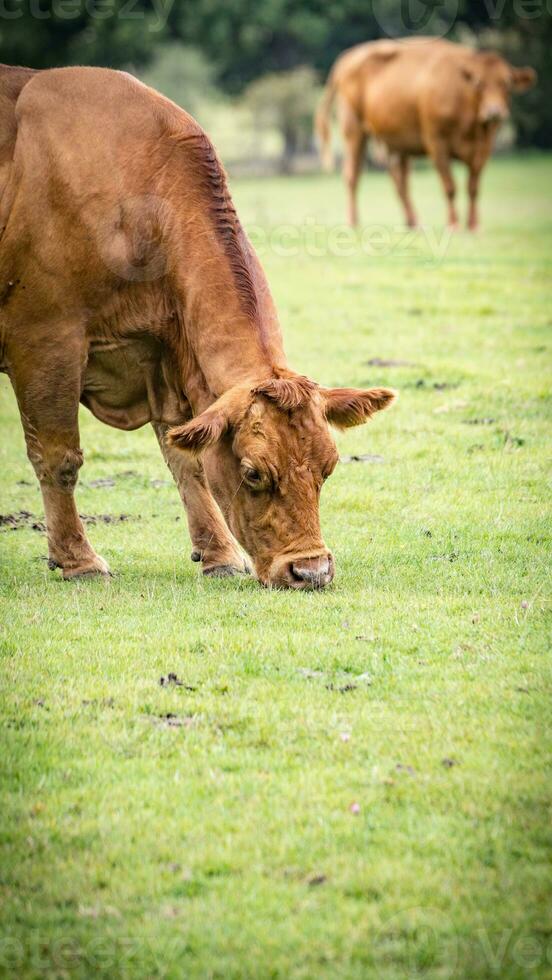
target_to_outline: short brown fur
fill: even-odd
[[[187,510],[194,560],[201,560],[205,574],[227,574],[247,569],[247,551],[263,584],[298,588],[327,586],[335,568],[319,528],[319,497],[322,484],[337,462],[337,452],[328,425],[358,425],[394,399],[391,390],[345,391],[323,388],[288,368],[275,308],[264,273],[237,217],[216,152],[198,124],[187,113],[125,73],[89,68],[68,68],[39,72],[1,67],[0,76],[0,370],[8,373],[17,397],[29,455],[40,483],[46,516],[51,567],[60,567],[65,578],[109,572],[106,564],[90,545],[75,505],[74,490],[83,460],[78,431],[79,402],[105,423],[128,431],[151,422]]]

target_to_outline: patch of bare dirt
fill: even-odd
[[[396,771],[405,773],[414,777],[415,773],[415,769],[411,765],[399,763],[395,767]]]
[[[431,382],[421,378],[414,382],[405,384],[404,387],[412,387],[421,390],[433,390],[438,391],[453,390],[460,387],[460,382],[437,381]]]
[[[362,685],[370,686],[372,683],[371,675],[367,672],[356,674],[340,671],[334,678],[330,677],[323,671],[304,667],[299,669],[299,673],[304,677],[310,680],[326,680],[325,687],[328,691],[344,694],[357,690]]]
[[[105,478],[100,478],[93,480],[88,483],[88,487],[91,488],[114,487],[116,483],[115,479],[111,477]]]
[[[390,368],[397,367],[412,367],[416,366],[414,363],[406,360],[396,359],[387,359],[378,357],[374,357],[365,362],[367,366],[386,367]]]
[[[129,514],[124,513],[119,515],[106,514],[94,515],[88,515],[80,514],[80,517],[84,524],[91,525],[95,525],[99,523],[108,524],[116,524],[131,520],[135,520],[140,518],[131,517]]]
[[[109,708],[113,708],[115,704],[114,697],[106,697],[99,699],[94,698],[92,699],[82,699],[81,703],[83,707],[94,706],[105,707]]]
[[[94,479],[82,484],[88,488],[96,489],[100,488],[112,488],[116,486],[120,480],[131,478],[140,478],[140,474],[133,470],[128,470],[106,477]],[[172,485],[171,479],[163,479],[153,478],[149,480],[150,486],[157,489],[163,487]]]
[[[8,514],[0,514],[0,528],[7,530],[16,530],[27,527],[37,531],[44,532],[46,528],[45,524],[32,513],[24,510]]]
[[[179,716],[171,712],[160,715],[150,716],[153,723],[164,727],[175,728],[191,728],[194,724],[196,720],[195,716]]]
[[[0,529],[9,530],[18,530],[22,528],[28,528],[43,533],[47,530],[44,520],[25,510],[6,514],[0,514]],[[90,515],[80,514],[82,522],[87,525],[108,524],[116,524],[131,520],[135,520],[140,519],[126,514],[114,515],[110,514]]]
[[[346,464],[354,462],[360,462],[370,464],[383,464],[385,461],[384,457],[378,454],[355,454],[351,455],[340,456],[340,462]]]
[[[182,687],[185,691],[193,692],[197,690],[197,687],[192,685],[187,684],[183,681],[173,672],[169,672],[166,676],[161,676],[159,680],[159,685],[163,687],[169,687],[173,686]]]
[[[339,686],[332,683],[325,686],[328,691],[336,691],[342,694],[351,692],[357,689],[357,685],[349,683]]]

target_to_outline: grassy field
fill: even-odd
[[[80,511],[94,518],[90,538],[117,574],[110,582],[64,583],[46,568],[41,499],[25,452],[15,401],[6,377],[0,376],[0,513],[29,512],[19,528],[0,527],[1,762],[0,974],[19,977],[192,978],[447,978],[519,980],[552,977],[550,840],[550,607],[550,408],[552,297],[551,159],[496,159],[485,174],[482,233],[442,237],[443,201],[432,171],[417,172],[413,188],[426,227],[408,242],[399,228],[400,215],[386,175],[367,174],[361,191],[365,239],[338,239],[345,204],[338,177],[238,182],[232,187],[241,215],[257,240],[277,300],[292,365],[327,384],[392,385],[401,392],[397,407],[337,439],[343,456],[370,454],[371,460],[341,464],[323,492],[323,528],[338,563],[335,584],[323,595],[263,591],[253,580],[203,580],[190,559],[184,515],[150,430],[127,434],[108,429],[82,411],[83,468],[78,494]],[[184,684],[159,684],[172,671]],[[386,367],[373,359],[409,362]]]

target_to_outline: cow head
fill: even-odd
[[[477,95],[477,120],[485,125],[498,124],[509,118],[510,112],[510,96],[512,92],[524,92],[536,83],[536,72],[530,67],[518,68],[509,64],[498,55],[492,52],[474,52],[462,67],[462,73]]]
[[[188,423],[169,431],[168,442],[191,454],[202,454],[209,483],[233,533],[253,560],[258,578],[265,585],[297,588],[320,588],[330,583],[334,574],[333,557],[322,540],[319,518],[319,502],[322,486],[338,463],[338,453],[328,425],[344,428],[362,423],[394,401],[395,393],[388,389],[323,389],[308,379],[285,370],[255,387],[234,387]]]

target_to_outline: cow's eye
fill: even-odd
[[[243,471],[243,478],[247,485],[254,489],[260,489],[264,483],[264,478],[260,471],[253,467],[246,466]]]

